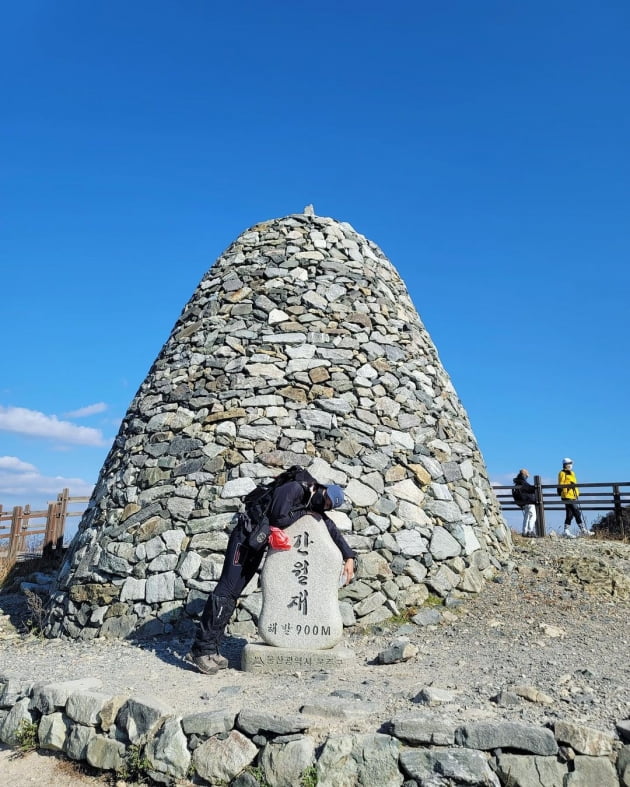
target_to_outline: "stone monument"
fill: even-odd
[[[292,541],[292,549],[285,551],[269,549],[261,572],[262,606],[258,622],[258,632],[267,645],[247,644],[242,655],[242,668],[247,671],[271,671],[294,670],[299,668],[326,669],[348,663],[354,656],[347,648],[334,648],[342,638],[343,624],[339,608],[338,591],[343,563],[340,552],[332,540],[322,519],[311,516],[304,516],[285,531]]]
[[[347,224],[309,212],[257,224],[235,240],[204,275],[131,403],[98,478],[91,500],[67,554],[50,601],[47,635],[82,639],[167,633],[198,615],[220,572],[228,536],[244,493],[293,464],[305,466],[319,481],[343,485],[347,503],[335,520],[360,559],[357,581],[340,591],[343,625],[370,625],[423,602],[430,592],[444,598],[478,591],[507,559],[512,543],[465,411],[397,271],[378,246]],[[237,633],[255,636],[261,596],[254,584],[241,599],[230,628]],[[434,297],[419,288],[417,299]]]

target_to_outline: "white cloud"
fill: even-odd
[[[80,418],[85,417],[103,412],[107,409],[107,404],[103,402],[99,402],[94,404],[83,407],[76,410],[65,413],[65,416],[71,418]]]
[[[30,463],[24,462],[16,457],[8,456],[0,456],[0,471],[5,470],[19,472],[35,471],[36,467]]]
[[[517,474],[518,471],[514,472],[503,473],[490,478],[492,486],[503,486],[512,485],[513,479]]]
[[[66,443],[85,445],[100,446],[104,444],[102,432],[97,429],[75,425],[67,421],[60,420],[54,415],[49,416],[37,411],[16,407],[6,407],[0,406],[0,430],[31,436],[57,440]]]
[[[80,478],[70,478],[62,476],[44,476],[34,466],[22,462],[23,467],[33,469],[15,472],[15,468],[7,468],[0,464],[0,501],[5,505],[5,509],[14,505],[24,505],[28,503],[35,508],[43,506],[44,502],[56,499],[57,494],[65,488],[70,489],[70,496],[75,497],[89,496],[95,485]]]

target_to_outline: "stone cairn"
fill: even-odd
[[[425,601],[430,591],[445,600],[478,590],[506,560],[512,543],[464,409],[396,270],[378,247],[347,224],[317,216],[309,208],[304,213],[261,223],[244,232],[215,262],[197,288],[128,409],[61,570],[50,602],[47,635],[85,638],[164,634],[198,614],[219,575],[229,532],[244,493],[291,465],[300,463],[322,482],[344,486],[348,504],[335,514],[337,524],[360,556],[357,580],[339,592],[344,625],[373,624]],[[253,581],[242,598],[231,625],[232,633],[255,634],[261,596]]]

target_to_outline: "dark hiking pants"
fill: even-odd
[[[577,524],[581,527],[582,525],[582,517],[580,509],[578,503],[574,501],[565,501],[565,528],[571,525],[573,518],[575,518]]]
[[[225,629],[234,611],[237,601],[243,590],[253,577],[262,560],[265,548],[255,551],[247,545],[247,539],[241,527],[237,525],[230,535],[220,578],[214,590],[210,593],[201,616],[192,650],[194,655],[207,655],[218,653]]]

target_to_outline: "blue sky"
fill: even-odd
[[[522,465],[553,482],[563,456],[571,455],[580,481],[630,480],[628,402],[629,381],[627,312],[628,269],[630,8],[625,0],[393,2],[236,2],[24,0],[5,5],[0,44],[4,87],[0,147],[0,260],[2,265],[0,415],[0,504],[40,506],[67,485],[73,494],[86,494],[95,481],[122,417],[188,299],[213,261],[243,230],[259,221],[294,213],[313,203],[318,214],[349,222],[383,249],[401,274],[467,410],[493,482],[508,482]]]

